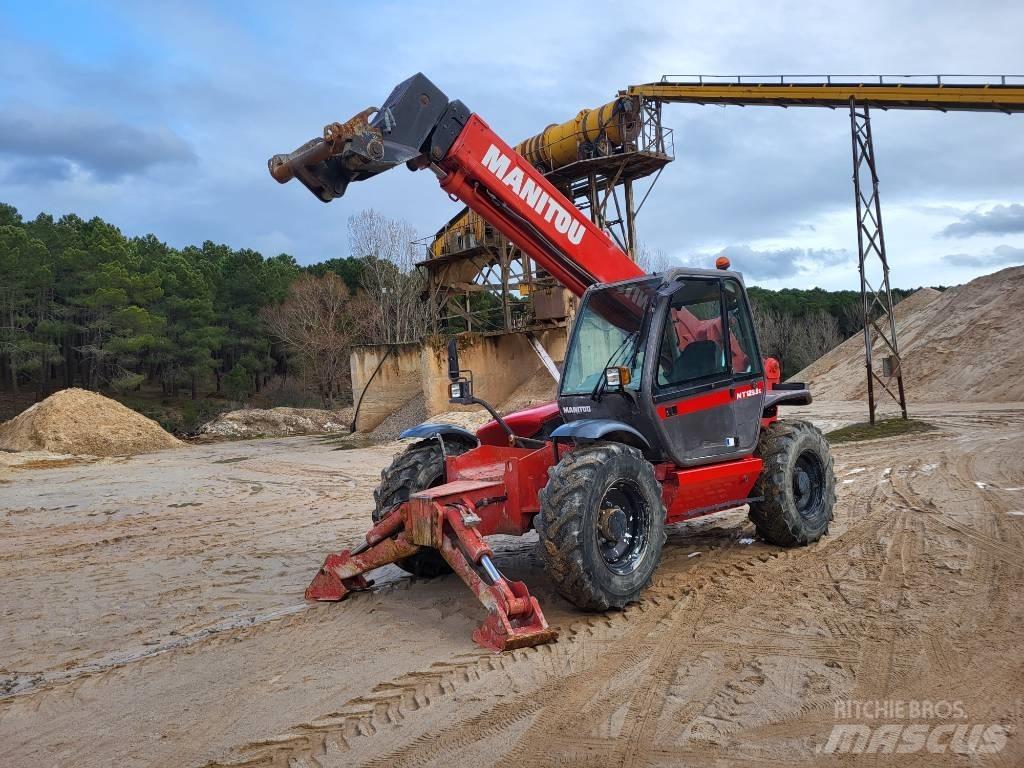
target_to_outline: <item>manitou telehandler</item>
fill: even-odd
[[[504,416],[473,395],[472,372],[460,369],[454,338],[448,348],[451,403],[484,406],[494,418],[474,433],[448,424],[423,424],[402,434],[416,440],[382,474],[371,528],[361,546],[329,555],[306,591],[307,600],[337,600],[370,584],[363,575],[392,561],[411,573],[432,576],[454,569],[487,608],[488,617],[472,636],[479,645],[498,650],[541,644],[556,637],[524,583],[507,580],[494,565],[485,536],[538,531],[541,556],[555,588],[571,602],[586,610],[620,609],[638,598],[657,567],[668,524],[746,504],[759,536],[774,545],[791,546],[815,542],[827,531],[835,501],[833,463],[824,435],[808,422],[777,419],[779,405],[811,403],[810,393],[802,384],[781,384],[778,362],[761,358],[742,277],[720,258],[717,269],[676,269],[648,276],[600,229],[460,101],[450,100],[421,73],[398,85],[380,109],[367,109],[287,155],[272,156],[268,168],[279,183],[296,178],[325,203],[344,194],[348,185],[404,163],[412,170],[431,168],[446,193],[468,205],[581,300],[571,333],[555,403]]]

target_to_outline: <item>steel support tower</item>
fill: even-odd
[[[872,138],[869,105],[858,106],[855,97],[850,97],[850,109],[853,173],[862,315],[868,402],[870,423],[874,425],[876,418],[875,382],[899,405],[903,419],[908,418],[890,282],[879,195],[879,182]],[[882,342],[881,376],[873,363],[873,350],[876,342]],[[880,275],[869,277],[870,265],[880,266]]]

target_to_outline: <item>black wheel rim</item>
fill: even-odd
[[[608,570],[620,575],[631,573],[637,569],[647,549],[649,537],[650,510],[637,484],[629,480],[620,480],[612,485],[604,494],[599,507],[596,524],[597,544]]]
[[[805,519],[812,519],[818,516],[822,506],[824,495],[824,468],[818,453],[811,451],[805,451],[798,456],[794,469],[792,480],[792,489],[795,505],[800,515]]]

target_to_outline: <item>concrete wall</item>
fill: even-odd
[[[408,343],[395,345],[368,345],[353,347],[350,359],[354,403],[365,389],[355,427],[360,431],[369,431],[416,395],[423,393],[428,417],[449,410],[479,410],[478,406],[458,407],[449,404],[446,345]],[[473,371],[475,395],[497,406],[509,398],[538,368],[540,360],[524,333],[500,333],[487,335],[467,334],[460,336],[460,365]],[[555,361],[564,360],[567,342],[566,327],[533,332]],[[370,377],[383,358],[384,362],[371,382]]]
[[[460,335],[460,367],[473,371],[474,391],[476,396],[498,406],[505,400],[537,370],[540,360],[524,333],[502,333],[489,335]],[[450,405],[448,401],[447,354],[445,346],[434,347],[425,343],[422,352],[422,382],[428,416],[452,409],[477,410],[477,406],[462,408]],[[534,332],[551,357],[557,361],[564,359],[567,341],[567,331],[564,327]]]
[[[358,401],[359,397],[377,366],[391,348],[391,351],[363,395],[356,424],[357,431],[370,431],[395,410],[423,391],[421,344],[415,343],[392,345],[370,345],[353,347],[350,358],[354,402]]]

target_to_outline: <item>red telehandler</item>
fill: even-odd
[[[338,600],[370,585],[364,574],[392,561],[411,573],[430,576],[454,570],[485,606],[489,614],[472,638],[494,651],[536,645],[556,638],[524,583],[507,580],[494,565],[485,536],[538,531],[542,560],[558,592],[585,610],[620,609],[638,598],[657,568],[668,524],[746,504],[759,536],[777,546],[806,545],[826,534],[835,501],[833,462],[824,435],[808,422],[778,419],[778,406],[809,404],[812,396],[803,384],[781,383],[778,362],[761,358],[742,276],[720,260],[718,269],[676,269],[648,276],[599,228],[461,102],[449,99],[421,73],[398,85],[380,109],[367,109],[287,155],[274,155],[267,164],[277,182],[296,178],[325,203],[344,194],[348,185],[404,163],[412,170],[432,169],[444,191],[473,209],[582,300],[569,339],[556,402],[503,417],[473,394],[472,372],[460,369],[455,340],[447,347],[451,403],[484,406],[494,419],[474,433],[451,425],[423,424],[402,434],[417,440],[384,471],[375,495],[374,524],[359,547],[330,554],[306,591],[307,600]]]

